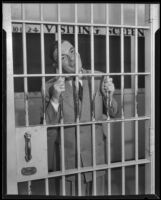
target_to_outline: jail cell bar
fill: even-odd
[[[45,75],[44,77],[45,71],[45,62],[44,47],[44,37],[43,24],[41,24],[40,27],[40,33],[41,43],[40,41],[41,45],[41,71],[43,76],[42,79],[42,89],[43,105],[43,125],[46,125],[46,121],[45,110],[46,103],[45,96],[46,91],[45,90]],[[43,6],[44,5],[40,4],[40,18],[42,22],[43,20]]]
[[[135,73],[124,73],[124,38],[123,29],[126,27],[123,22],[123,3],[121,6],[121,26],[117,26],[121,28],[121,73],[110,73],[109,66],[109,27],[114,25],[109,25],[108,18],[109,13],[108,10],[108,4],[106,4],[106,74],[102,73],[99,75],[116,75],[121,76],[121,128],[122,158],[122,162],[117,164],[112,164],[111,159],[110,136],[111,132],[110,128],[110,124],[116,120],[111,120],[109,114],[107,113],[108,118],[106,122],[102,122],[107,124],[108,138],[107,148],[108,160],[108,164],[101,166],[96,166],[96,159],[95,136],[95,125],[97,122],[94,115],[92,117],[92,121],[87,123],[92,125],[92,132],[93,154],[93,164],[92,168],[83,170],[80,166],[80,125],[79,116],[77,116],[75,126],[76,124],[77,138],[77,170],[72,173],[66,173],[65,167],[64,148],[64,129],[65,125],[62,116],[60,125],[61,129],[61,172],[59,173],[55,172],[45,178],[46,196],[49,192],[48,178],[53,177],[62,176],[62,195],[66,195],[65,180],[65,175],[75,174],[78,175],[78,195],[81,196],[81,173],[90,171],[93,172],[93,195],[97,195],[96,172],[99,170],[104,169],[108,170],[108,195],[111,195],[111,168],[116,167],[122,167],[122,194],[125,195],[125,167],[133,165],[135,166],[135,193],[138,194],[138,168],[139,164],[145,164],[150,162],[147,160],[138,161],[138,120],[143,120],[147,117],[138,119],[137,108],[138,80],[138,74],[150,75],[150,73],[138,73],[138,66],[137,62],[138,58],[137,53],[138,53],[138,49],[137,45],[138,41],[137,30],[138,30],[137,23],[137,5],[135,5],[135,66]],[[128,120],[124,118],[124,76],[129,74],[134,75],[135,79],[135,118],[130,121],[135,121],[135,161],[131,162],[129,161],[125,162],[125,144],[124,142],[125,138],[124,134],[125,130],[124,122]],[[26,35],[25,26],[26,24],[25,19],[24,4],[22,4],[22,9],[23,37],[23,59],[24,75],[23,73],[24,81],[25,102],[26,120],[26,126],[29,126],[28,111],[28,98],[27,77],[33,77],[27,74]],[[44,118],[45,120],[45,78],[47,76],[54,76],[52,75],[45,74],[45,66],[44,45],[44,41],[43,24],[46,23],[43,19],[43,6],[41,3],[40,8],[40,13],[41,19],[40,23],[41,29],[41,64],[42,74],[38,75],[42,77],[43,100],[44,110]],[[91,46],[91,74],[84,74],[91,76],[92,99],[94,102],[94,79],[96,75],[94,72],[94,34],[93,30],[94,26],[93,19],[93,4],[91,4],[91,20],[90,24],[91,30],[90,36]],[[58,4],[58,23],[52,22],[58,25],[58,34],[59,70],[59,74],[53,75],[56,76],[68,76],[63,74],[62,75],[61,54],[61,27],[62,23],[60,17],[60,4]],[[75,20],[74,24],[75,30],[74,36],[75,42],[76,55],[78,54],[78,21],[77,4],[75,4]],[[69,75],[76,76],[76,90],[78,96],[78,79],[80,75],[78,71],[78,57],[76,56],[76,74],[67,74]],[[28,194],[32,194],[31,187],[31,181],[28,181]],[[46,121],[44,120],[43,126],[50,127],[46,125]],[[97,26],[102,26],[102,24],[97,24]],[[141,27],[144,29],[149,29],[146,27]],[[17,76],[21,77],[21,75],[14,75]],[[92,114],[95,113],[92,110]]]
[[[27,73],[27,54],[26,49],[27,51],[26,38],[26,27],[25,27],[26,25],[27,24],[23,23],[22,38],[23,42],[22,40],[23,44],[23,65],[24,75],[28,74]],[[24,77],[24,91],[25,107],[25,122],[26,126],[29,126],[29,118],[28,107],[29,109],[28,104],[28,90],[27,77]],[[23,4],[22,5],[22,20],[25,20],[25,8]]]
[[[121,54],[121,74],[122,72],[121,79],[121,117],[124,121],[124,35],[123,33],[124,29],[125,28],[121,27],[121,52],[120,50]],[[122,162],[125,162],[125,142],[124,144],[125,139],[124,135],[125,131],[125,123],[126,122],[122,121],[121,126],[121,141],[122,147],[121,145],[122,149]],[[122,167],[122,195],[125,195],[125,167]],[[121,25],[123,25],[124,21],[123,22],[124,17],[123,8],[123,4],[121,4]]]
[[[42,98],[43,108],[43,124],[45,127],[46,123],[45,109],[46,105],[46,98],[45,83],[45,62],[44,47],[44,37],[43,24],[40,24],[40,37],[41,53],[41,65],[42,81],[42,96],[43,100]],[[45,191],[46,195],[49,195],[49,182],[48,178],[45,178]],[[43,6],[44,5],[40,4],[40,18],[42,22],[43,20]]]
[[[110,69],[109,65],[110,61],[109,58],[110,60],[109,51],[109,26],[108,28],[109,20],[109,7],[107,3],[106,5],[106,26],[107,24],[106,31],[106,73],[109,74],[110,72],[109,68]],[[111,152],[110,143],[111,139],[110,134],[111,136],[110,124],[111,123],[107,122],[107,137],[108,137],[106,141],[107,141],[106,148],[107,153],[108,157],[108,165],[110,165],[111,161]],[[108,195],[111,195],[111,168],[108,168]],[[108,111],[107,112],[107,119],[110,120],[110,117]]]
[[[80,77],[76,76],[76,97],[77,101],[76,106],[77,110],[76,119],[76,124],[77,122],[76,129],[77,145],[77,165],[78,171],[79,171],[81,167],[80,154],[80,125],[78,124],[79,122],[79,99],[78,95],[79,87],[79,78]],[[76,24],[75,28],[74,40],[75,42],[75,50],[76,60],[75,58],[76,64],[76,74],[78,74],[78,26]],[[81,187],[81,174],[82,173],[78,172],[78,196],[81,196],[82,192]],[[75,23],[77,24],[78,20],[78,10],[77,5],[76,3],[74,8],[75,12],[74,15],[75,19]]]
[[[135,158],[136,162],[135,169],[135,192],[137,196],[139,192],[138,183],[139,183],[138,176],[139,178],[138,169],[138,163],[137,165],[138,159],[138,122],[136,119],[135,124]],[[138,71],[138,38],[137,33],[138,29],[136,27],[135,31],[135,73],[139,72]],[[138,99],[138,77],[137,75],[133,77],[135,77],[135,118],[139,117],[138,116],[138,109],[137,111],[138,101],[137,103]],[[137,26],[138,22],[137,17],[137,5],[135,5],[135,26]]]

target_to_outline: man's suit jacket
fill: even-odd
[[[77,147],[76,130],[76,126],[70,126],[64,128],[64,137],[65,159],[65,168],[70,169],[77,168]],[[93,151],[92,146],[92,125],[80,125],[80,147],[81,165],[84,167],[88,166],[92,166],[92,156],[93,158],[92,151]],[[76,116],[75,93],[73,88],[67,80],[65,83],[65,91],[62,95],[63,99],[63,115],[64,123],[71,123],[75,122]],[[88,77],[83,77],[83,97],[82,102],[79,102],[80,120],[82,122],[87,122],[91,121],[92,104],[91,93],[91,79]],[[96,145],[95,143],[96,155],[96,164],[102,164],[106,163],[106,156],[105,149],[107,130],[106,132],[107,127],[106,122],[102,124],[96,124],[95,127]],[[59,123],[60,116],[60,112],[56,112],[50,102],[50,99],[52,95],[52,91],[53,79],[50,79],[46,84],[46,99],[47,103],[46,110],[46,120],[47,124]],[[100,91],[100,86],[101,82],[100,78],[96,77],[94,83],[94,88],[95,94],[94,92],[95,99],[94,103],[95,113],[95,120],[101,120],[104,118],[103,111],[103,102],[102,95]],[[50,129],[48,135],[52,136],[52,134],[56,133],[54,137],[56,142],[60,144],[60,133],[58,129]],[[117,114],[117,102],[113,99],[109,114],[113,117]],[[86,173],[85,177],[87,182],[88,181],[92,180],[92,173]],[[83,71],[87,73],[91,71]]]

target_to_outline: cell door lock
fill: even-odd
[[[28,162],[32,159],[31,150],[31,134],[26,132],[24,136],[25,140],[25,158],[26,162]]]

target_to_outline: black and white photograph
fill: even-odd
[[[160,31],[160,3],[105,3],[54,3],[43,2],[38,3],[10,2],[2,3],[2,25],[3,31],[2,35],[3,57],[3,86],[6,80],[6,87],[3,91],[6,118],[2,121],[7,124],[3,136],[3,146],[5,150],[3,164],[5,184],[1,187],[5,188],[4,198],[8,196],[29,198],[38,196],[44,199],[48,197],[55,199],[66,197],[78,198],[83,197],[91,198],[99,196],[101,198],[138,196],[160,198],[160,110]]]

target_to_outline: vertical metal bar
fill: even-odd
[[[64,152],[64,127],[62,126],[60,127],[61,135],[61,157],[62,169],[62,173],[66,172],[65,171],[65,161],[64,157],[65,159]],[[58,52],[59,68],[59,73],[62,74],[62,69],[61,54],[61,26],[59,23],[58,28]],[[65,187],[65,175],[62,175],[62,195],[65,195],[66,194]],[[58,21],[60,24],[60,4],[58,4]],[[62,121],[64,121],[62,117],[60,122],[61,124],[65,123]]]
[[[136,27],[135,29],[135,73],[139,72],[138,71],[138,33],[137,35],[138,31]],[[137,163],[138,159],[138,120],[135,120],[135,160]],[[138,75],[134,76],[135,78],[135,118],[139,117],[138,116],[137,104],[138,104],[137,100],[138,94]],[[138,165],[136,165],[135,170],[135,193],[138,194]],[[135,26],[137,26],[137,4],[135,4]]]
[[[93,195],[96,195],[96,189],[97,191],[96,184],[96,173],[95,169],[96,165],[96,148],[95,144],[96,146],[95,135],[95,125],[93,122],[92,127],[92,135],[93,151],[93,169],[94,167],[93,176]],[[91,71],[93,75],[94,73],[94,39],[93,22],[93,4],[91,4],[91,35],[90,39],[91,43]],[[94,77],[92,74],[92,83],[91,87],[92,91],[92,102],[94,105]],[[95,117],[94,110],[92,110],[92,121],[95,121]],[[93,105],[92,107],[94,108]]]
[[[110,70],[109,69],[109,65],[110,61],[109,60],[109,26],[108,28],[109,20],[109,6],[110,5],[106,4],[106,26],[107,24],[106,31],[106,71],[108,74]]]
[[[145,177],[146,181],[145,190],[146,193],[155,194],[155,64],[155,32],[158,27],[156,17],[157,17],[155,7],[157,5],[149,4],[144,7],[146,8],[145,13],[147,25],[151,28],[149,31],[145,32],[145,71],[150,71],[150,76],[147,76],[145,80],[145,106],[146,106],[145,110],[145,114],[148,115],[148,113],[151,117],[150,122],[150,129],[149,131],[147,127],[148,125],[148,121],[145,122],[147,130],[146,133],[146,139],[145,137],[146,143],[146,148],[150,147],[150,154],[146,152],[146,158],[150,159],[151,161],[150,165],[145,165],[145,172],[146,176]],[[150,145],[149,143],[150,140]]]
[[[15,118],[14,97],[14,88],[13,67],[13,50],[12,45],[13,47],[12,38],[12,33],[11,12],[11,4],[5,4],[5,3],[1,6],[3,6],[3,28],[6,32],[6,39],[5,43],[2,44],[7,47],[6,48],[6,69],[3,70],[6,70],[7,80],[6,89],[7,89],[6,94],[7,96],[6,101],[6,108],[7,114],[6,112],[7,126],[6,138],[7,156],[7,163],[6,170],[7,180],[6,178],[7,183],[6,192],[8,195],[12,194],[18,194],[17,181],[17,160],[15,154],[16,156],[16,133],[13,134],[13,130],[15,130]]]
[[[159,23],[157,26],[158,21],[160,21],[158,16],[158,20],[156,20],[156,12],[157,12],[156,8],[160,6],[158,5],[159,6],[152,4],[150,6],[150,22],[151,20],[150,27],[150,31],[151,39],[150,37],[151,43],[151,63],[150,62],[151,70],[151,103],[150,107],[151,115],[150,140],[150,145],[151,163],[151,194],[155,194],[155,34],[157,27],[158,29]]]
[[[45,63],[44,48],[44,35],[43,24],[39,25],[41,26],[40,28],[41,44],[41,67],[42,75],[46,74],[45,73]],[[43,124],[46,125],[45,112],[45,106],[46,108],[45,99],[45,78],[43,75],[42,80],[42,87],[43,103]],[[49,195],[49,187],[48,178],[46,178],[45,181],[45,194],[48,195]],[[43,21],[43,4],[40,4],[40,20]]]
[[[76,60],[76,74],[78,74],[79,73],[78,68],[78,55],[77,57],[78,53],[78,27],[76,24],[74,28],[75,28],[75,36],[74,34],[75,38],[75,46]],[[75,23],[77,23],[77,13],[78,15],[77,8],[77,4],[75,4]]]
[[[138,164],[136,164],[135,167],[135,194],[138,195],[139,193],[139,187],[138,186],[139,182],[138,177],[139,179],[138,172]]]
[[[32,182],[30,181],[28,181],[28,189],[27,187],[28,191],[28,195],[32,195],[32,191],[31,186],[32,188]]]
[[[22,28],[23,28],[22,31],[22,35],[23,39],[22,37],[23,47],[23,66],[24,74],[27,74],[27,55],[26,48],[27,50],[26,43],[26,32],[25,23],[23,23]],[[25,114],[26,126],[29,126],[29,119],[28,104],[28,92],[27,77],[24,77],[24,92],[25,108]],[[25,20],[25,8],[23,3],[22,6],[22,19]]]
[[[48,178],[46,178],[45,181],[45,195],[49,195],[49,185]]]
[[[138,73],[138,30],[139,29],[135,28],[135,73]],[[138,117],[137,104],[138,87],[138,75],[135,75],[135,117]],[[137,27],[137,8],[136,6],[138,5],[135,5],[135,24]]]
[[[106,26],[107,24],[106,31],[106,73],[109,73],[110,71],[109,62],[110,64],[109,49],[109,26],[108,28],[109,20],[109,6],[110,5],[106,4]],[[111,137],[110,139],[111,132],[110,127],[110,123],[107,122],[107,135],[108,133],[107,137],[108,137],[106,141],[107,141],[106,147],[107,151],[108,164],[110,165],[111,161],[111,148],[110,143]],[[109,167],[108,172],[108,193],[110,196],[111,192],[111,170]],[[109,121],[110,119],[110,117],[108,112],[107,111],[107,117]]]
[[[106,73],[109,73],[110,71],[109,62],[110,64],[109,58],[110,60],[109,53],[109,26],[108,28],[109,20],[109,15],[108,17],[109,11],[109,7],[107,3],[106,5],[106,26],[107,24],[106,31]],[[111,124],[107,123],[108,129],[108,133],[110,133],[110,125]],[[110,118],[109,113],[107,112],[108,121]]]
[[[124,29],[122,26],[121,31],[121,73],[124,73]],[[124,119],[124,75],[121,75],[121,111],[122,119]],[[121,4],[121,25],[123,25],[123,4]]]
[[[77,165],[79,171],[80,169],[80,126],[77,124],[77,151]],[[76,60],[75,58],[76,62],[76,74],[78,74],[79,73],[78,68],[78,27],[79,26],[75,25],[75,46]],[[82,174],[78,173],[78,196],[81,196],[81,175]],[[76,78],[76,87],[77,93],[76,91],[78,101],[76,102],[78,103],[77,108],[79,108],[79,104],[78,91],[79,86],[78,81],[79,77],[77,75]],[[77,23],[78,17],[77,4],[75,4],[75,23]],[[77,114],[76,123],[79,123],[79,109],[77,109]]]
[[[91,72],[94,73],[94,40],[93,25],[93,4],[91,4],[91,38],[90,36],[91,42]]]
[[[93,195],[97,195],[97,187],[96,180],[97,182],[96,175],[96,170],[94,170],[93,173]]]
[[[26,48],[27,50],[26,39],[26,28],[25,23],[23,23],[22,28],[22,35],[23,39],[22,37],[23,47],[23,66],[24,74],[27,74],[27,55]],[[27,77],[24,77],[24,92],[25,108],[25,112],[26,126],[29,126],[29,120],[28,105],[28,92]],[[28,194],[30,195],[32,194],[31,187],[31,181],[28,181]],[[25,20],[25,7],[23,3],[22,6],[22,19]]]
[[[121,140],[122,146],[122,162],[125,162],[125,141],[124,143],[125,139],[125,135],[124,137],[125,129],[125,122],[122,121],[121,125],[122,123],[122,142]],[[122,195],[126,194],[125,193],[125,167],[122,167]]]
[[[125,195],[125,167],[122,167],[122,195]]]
[[[108,168],[108,195],[111,195],[111,168]]]
[[[121,130],[122,128],[121,132],[122,134],[121,138],[122,148],[122,163],[126,162],[125,161],[125,141],[124,143],[125,139],[125,134],[124,136],[125,130],[125,123],[123,120],[121,124],[122,125]],[[122,195],[125,195],[125,167],[122,167]]]
[[[62,69],[61,54],[61,26],[59,23],[58,28],[58,53],[59,57],[58,55],[59,65],[59,73],[62,74]],[[61,20],[60,15],[60,4],[58,4],[58,21],[60,24],[60,18]]]
[[[40,31],[41,41],[41,67],[42,75],[46,74],[45,73],[45,63],[44,48],[44,31],[43,26],[45,25],[41,24],[40,27],[41,25],[40,29],[41,27]],[[46,125],[45,112],[46,103],[45,102],[45,91],[46,93],[45,88],[45,78],[43,75],[42,80],[42,88],[43,104],[43,124]],[[43,20],[43,4],[40,4],[40,16],[42,22]]]
[[[124,73],[124,29],[122,26],[121,31],[121,73]],[[125,162],[125,142],[124,144],[125,136],[124,137],[125,129],[125,122],[123,121],[121,123],[121,131],[122,135],[121,135],[122,151],[122,162]],[[121,115],[122,119],[124,119],[124,75],[121,75]],[[122,193],[124,196],[125,192],[125,167],[122,167]],[[121,25],[123,25],[124,21],[123,4],[121,4]]]
[[[138,14],[138,6],[139,5],[135,4],[135,26],[139,25],[138,24],[138,16],[137,18]]]
[[[93,141],[92,139],[93,147],[93,169],[94,167],[93,176],[93,195],[96,195],[97,191],[96,176],[96,169],[95,171],[96,163],[96,152],[95,154],[96,150],[96,146],[95,135],[95,124],[92,124],[92,137]]]
[[[81,196],[82,195],[81,188],[81,173],[78,173],[78,196]]]

